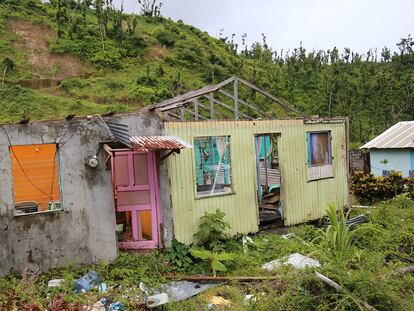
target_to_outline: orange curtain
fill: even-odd
[[[10,154],[11,152],[14,198],[14,203],[29,201],[35,201],[39,206],[39,211],[43,211],[48,209],[48,205],[50,201],[59,201],[60,197],[58,167],[57,163],[56,148],[56,144],[42,144],[38,145],[11,146]]]

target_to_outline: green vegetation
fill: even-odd
[[[62,118],[70,114],[79,114],[86,115],[94,113],[104,113],[110,111],[127,111],[131,108],[121,104],[105,105],[98,105],[86,100],[76,99],[72,99],[50,95],[42,95],[30,89],[16,85],[14,86],[8,86],[0,87],[0,105],[1,109],[0,118],[0,123],[14,122],[29,117],[33,119],[45,119]]]
[[[219,262],[224,262],[226,271],[220,272],[221,266],[217,265],[215,269],[223,275],[234,276],[277,276],[276,280],[251,283],[247,284],[231,283],[220,286],[187,301],[167,304],[167,310],[185,310],[206,309],[212,295],[218,295],[232,302],[228,310],[359,310],[358,299],[365,301],[379,310],[411,310],[414,306],[414,275],[395,276],[391,274],[397,268],[413,264],[414,252],[414,207],[401,206],[401,200],[397,198],[380,204],[371,211],[370,222],[359,225],[356,230],[351,231],[343,225],[343,216],[330,215],[332,227],[322,230],[309,225],[302,225],[289,230],[295,235],[288,239],[275,234],[259,234],[252,237],[253,242],[247,248],[243,247],[242,238],[238,237],[222,242],[222,252],[233,254],[230,261],[219,257]],[[80,267],[73,265],[56,269],[36,277],[27,277],[21,278],[15,275],[0,279],[0,309],[10,310],[17,309],[29,304],[44,306],[55,297],[63,297],[69,303],[93,305],[100,297],[107,297],[125,303],[129,310],[135,310],[136,301],[142,301],[143,297],[138,287],[140,280],[153,287],[168,282],[164,276],[169,275],[178,278],[183,275],[206,273],[206,261],[213,260],[200,260],[189,254],[188,247],[175,242],[173,249],[143,255],[123,253],[112,263],[103,263]],[[299,252],[319,260],[323,266],[317,270],[335,281],[347,290],[343,293],[339,293],[328,287],[318,280],[311,269],[296,271],[291,267],[282,267],[271,273],[262,270],[261,265],[271,260],[285,256],[295,252]],[[117,286],[104,293],[93,291],[83,294],[73,294],[71,287],[74,280],[91,269],[96,270],[109,286]],[[191,264],[181,265],[170,256],[175,252],[190,258]],[[47,281],[54,278],[65,278],[63,287],[47,288]],[[245,294],[254,294],[254,299],[245,302]],[[356,210],[350,214],[361,213]],[[340,253],[341,260],[337,261]]]
[[[97,112],[104,110],[99,104],[125,104],[132,110],[210,83],[215,83],[233,75],[238,75],[282,98],[309,114],[325,116],[341,115],[350,117],[351,140],[355,146],[370,139],[397,121],[414,118],[414,42],[410,36],[399,41],[397,54],[385,47],[380,51],[369,51],[364,55],[352,52],[348,47],[342,52],[335,48],[327,51],[307,51],[301,46],[289,52],[272,50],[266,42],[266,37],[250,46],[245,45],[245,34],[241,47],[235,43],[234,37],[216,39],[194,27],[180,21],[174,22],[161,16],[162,4],[157,1],[141,1],[141,15],[129,15],[112,5],[112,1],[91,1],[55,0],[43,5],[39,0],[0,0],[0,70],[8,72],[5,77],[6,83],[42,77],[55,78],[58,72],[65,77],[58,95],[53,88],[35,92],[41,97],[45,94],[57,95],[48,103],[53,106],[60,96],[71,102],[81,98],[98,105],[89,106]],[[47,28],[37,33],[37,38],[43,38],[47,44],[51,59],[56,58],[56,66],[41,68],[42,64],[35,64],[29,56],[37,53],[36,47],[25,46],[25,39],[14,33],[9,22],[27,22]],[[77,55],[89,75],[72,74],[63,70],[58,58],[69,54]],[[245,94],[264,110],[276,116],[286,116],[252,92]],[[6,117],[2,111],[1,120],[19,121],[18,113]],[[13,69],[6,69],[4,61],[7,57],[14,62]],[[29,112],[33,111],[30,100],[24,104]],[[84,114],[83,109],[78,109],[77,114]],[[47,118],[34,113],[33,117]]]
[[[405,197],[409,200],[414,198],[414,179],[403,177],[401,172],[392,171],[386,176],[380,176],[376,177],[372,173],[366,174],[363,172],[356,172],[352,175],[351,182],[351,191],[362,204],[369,204],[393,198],[398,195],[403,194],[401,197]]]

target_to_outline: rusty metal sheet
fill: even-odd
[[[360,149],[383,149],[410,148],[414,148],[414,121],[407,121],[403,122],[399,122],[372,140],[361,147]]]
[[[130,141],[134,150],[138,151],[142,151],[146,152],[152,150],[172,150],[192,148],[192,145],[180,138],[175,136],[169,136],[165,135],[163,136],[134,136],[130,137]]]

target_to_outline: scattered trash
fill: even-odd
[[[316,260],[298,253],[294,253],[284,257],[281,259],[276,259],[262,265],[262,269],[269,271],[269,272],[279,268],[282,265],[291,265],[298,269],[303,269],[307,267],[315,268],[321,266],[319,262],[319,261]]]
[[[248,249],[249,246],[254,245],[255,245],[254,241],[248,236],[244,236],[242,237],[242,241],[243,249],[244,253],[247,253]]]
[[[152,309],[163,305],[169,302],[169,298],[167,294],[165,293],[160,293],[152,295],[149,295],[148,289],[147,288],[143,282],[140,282],[139,286],[140,290],[144,293],[144,298],[145,306],[150,309]]]
[[[122,303],[118,302],[114,302],[110,304],[108,308],[108,311],[123,311],[124,309],[124,305]]]
[[[186,281],[175,281],[170,283],[163,286],[162,287],[165,292],[168,293],[170,300],[174,302],[185,300],[217,286],[221,285],[221,283],[201,283]]]
[[[106,307],[101,301],[97,301],[93,306],[91,311],[106,311]]]
[[[358,225],[362,223],[365,223],[369,221],[369,216],[366,215],[371,213],[366,213],[368,214],[361,214],[352,218],[347,219],[346,222],[346,223],[350,230],[351,229],[355,228]],[[330,225],[330,221],[328,219],[324,224],[324,226],[328,226]]]
[[[256,302],[256,297],[252,294],[246,294],[244,298],[244,304],[246,305],[252,302]]]
[[[296,235],[297,234],[291,233],[286,234],[282,235],[282,238],[287,239],[291,239],[289,238],[293,237],[299,240],[302,244],[306,245],[310,245],[308,243]]]
[[[277,210],[260,210],[259,213],[259,219],[260,225],[268,224],[273,222],[279,219],[281,219],[281,215],[279,211]]]
[[[48,287],[60,287],[64,281],[64,279],[51,279],[53,280],[49,280],[48,283]]]
[[[102,292],[106,292],[108,288],[106,283],[101,283],[99,286],[99,291]]]
[[[96,271],[90,271],[85,275],[76,280],[73,285],[73,290],[75,293],[86,292],[90,290],[93,285],[97,286],[102,283],[102,281],[99,275]]]
[[[209,300],[209,304],[214,305],[212,306],[219,305],[230,305],[231,303],[231,301],[224,298],[220,296],[212,296]]]

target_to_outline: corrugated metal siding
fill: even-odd
[[[196,199],[195,189],[194,150],[184,150],[178,155],[171,156],[169,160],[169,167],[175,236],[180,242],[191,243],[193,234],[198,229],[198,219],[206,212],[213,212],[217,207],[225,211],[232,228],[232,233],[246,233],[258,231],[258,224],[256,190],[256,167],[254,141],[254,134],[280,133],[279,146],[279,152],[282,181],[282,203],[284,207],[285,225],[292,225],[319,218],[323,216],[328,202],[334,202],[340,205],[346,205],[348,199],[347,180],[345,123],[319,124],[304,124],[303,120],[263,120],[259,121],[225,121],[203,122],[169,122],[165,124],[167,134],[175,135],[192,144],[194,137],[203,136],[211,136],[230,135],[230,146],[233,183],[233,194],[200,199]],[[332,138],[332,148],[334,172],[334,178],[308,182],[307,171],[306,130],[330,130]]]

